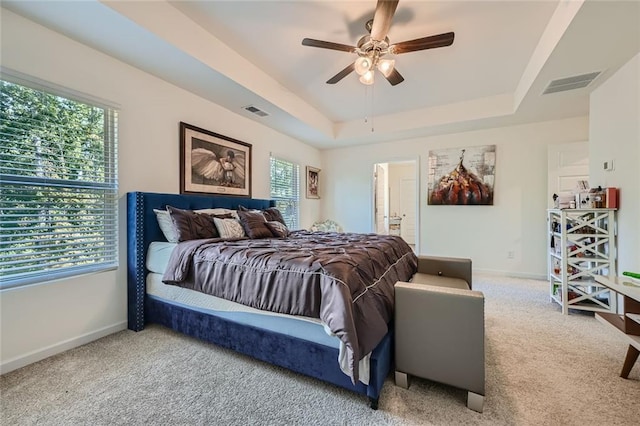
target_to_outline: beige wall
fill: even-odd
[[[0,327],[1,337],[0,360],[2,371],[9,370],[126,327],[126,247],[125,194],[129,191],[143,191],[179,193],[178,122],[183,121],[252,144],[253,198],[269,198],[269,153],[300,163],[303,179],[305,164],[321,164],[318,150],[203,99],[7,11],[2,8],[2,66],[120,105],[119,127],[120,265],[118,270],[4,291],[0,292]],[[319,201],[301,197],[301,226],[306,227],[319,218]]]

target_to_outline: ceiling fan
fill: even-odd
[[[393,87],[405,80],[395,68],[395,60],[382,58],[387,55],[396,55],[416,51],[449,46],[454,42],[454,33],[450,32],[397,43],[391,45],[387,36],[393,16],[398,4],[398,0],[378,0],[375,12],[374,18],[366,23],[366,28],[369,33],[360,38],[355,46],[307,38],[303,38],[302,45],[354,53],[358,55],[357,59],[326,82],[328,84],[335,84],[355,70],[360,76],[360,82],[367,85],[374,84],[374,72],[376,67]]]

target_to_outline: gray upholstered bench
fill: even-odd
[[[484,316],[484,296],[482,292],[472,290],[471,259],[466,259],[420,256],[417,271],[410,283],[397,282],[395,286],[395,377],[396,385],[409,388],[409,374],[464,389],[468,391],[467,407],[482,413],[485,391]]]

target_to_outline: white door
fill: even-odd
[[[401,224],[401,236],[407,243],[411,245],[415,244],[416,224],[416,179],[402,179],[400,185],[400,215],[402,219]]]
[[[553,208],[553,201],[552,197],[554,193],[560,195],[564,194],[568,195],[575,192],[578,180],[589,180],[589,155],[588,142],[573,142],[575,143],[555,144],[548,145],[548,207]]]

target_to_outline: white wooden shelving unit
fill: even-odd
[[[609,288],[596,281],[595,277],[601,275],[616,275],[616,234],[615,209],[597,209],[548,209],[548,269],[551,299],[561,305],[563,314],[568,314],[570,309],[600,312],[616,312],[616,294]]]

